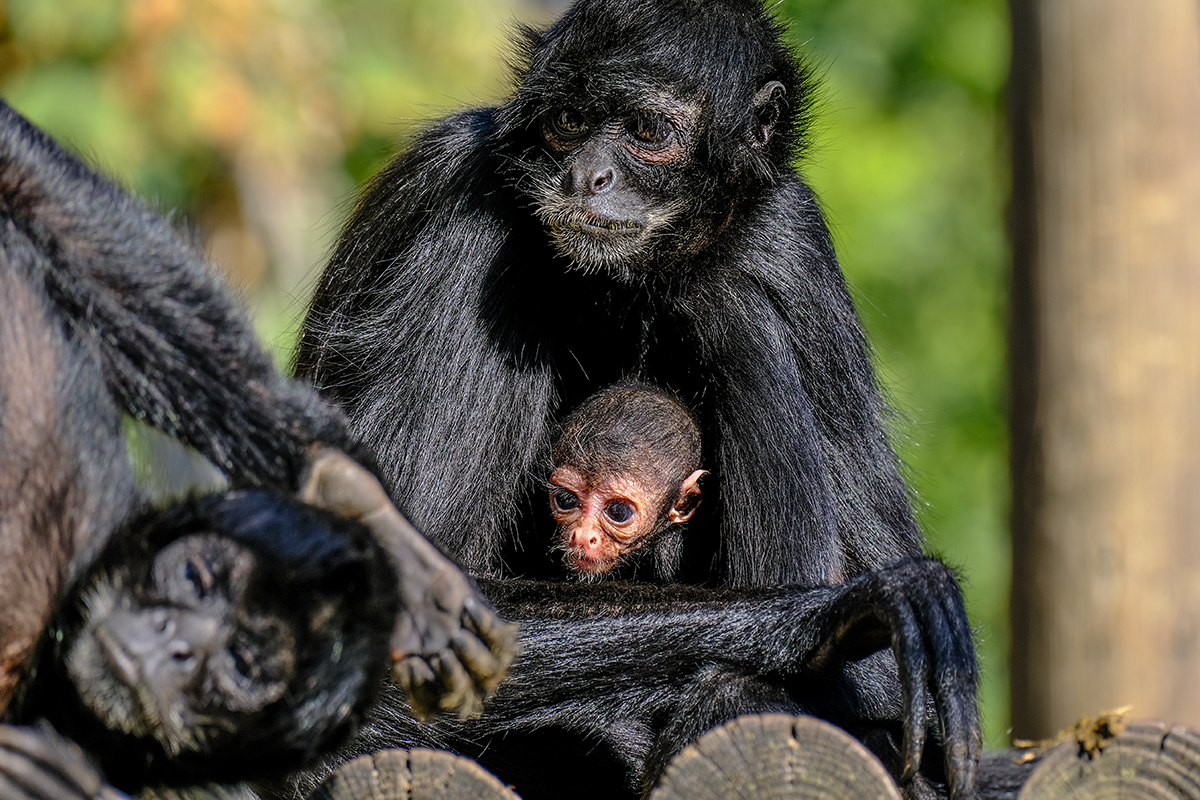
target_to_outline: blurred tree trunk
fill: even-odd
[[[1012,216],[1014,260],[1011,342],[1013,510],[1012,680],[1013,734],[1029,738],[1049,735],[1087,713],[1132,703],[1133,715],[1200,724],[1200,5],[1193,0],[1011,0],[1014,45],[1010,87],[1014,173]]]

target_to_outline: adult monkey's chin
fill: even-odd
[[[639,223],[625,222],[608,227],[601,227],[594,223],[580,224],[572,222],[557,225],[549,229],[557,250],[567,258],[571,269],[591,274],[602,273],[623,281],[633,281],[647,262],[649,233],[646,226]]]
[[[151,729],[151,722],[124,676],[129,674],[127,656],[105,631],[92,621],[109,617],[117,608],[117,591],[110,581],[99,580],[86,594],[84,603],[89,610],[88,623],[69,640],[66,656],[67,674],[80,693],[80,698],[98,719],[102,719],[110,727],[135,736],[147,735]]]

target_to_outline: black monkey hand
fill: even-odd
[[[129,800],[127,796],[105,784],[96,769],[87,760],[78,746],[61,736],[48,725],[37,727],[21,727],[0,725],[0,797],[16,800]]]
[[[403,607],[391,643],[394,662],[393,679],[407,692],[416,715],[426,718],[440,711],[456,712],[462,717],[478,712],[486,694],[501,681],[515,655],[517,626],[500,619],[458,567],[432,544],[395,508],[375,476],[339,450],[323,449],[314,454],[300,496],[302,500],[363,522],[390,554],[399,576]]]
[[[978,671],[971,633],[959,585],[951,569],[932,559],[913,557],[845,582],[827,607],[818,643],[806,665],[815,670],[833,669],[891,645],[896,658],[903,695],[905,722],[903,783],[913,778],[918,770],[925,741],[927,704],[931,690],[944,738],[947,774],[953,799],[968,797],[983,748],[977,704]]]

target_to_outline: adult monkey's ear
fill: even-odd
[[[782,116],[786,93],[786,89],[781,82],[772,80],[759,89],[753,100],[753,117],[752,144],[757,147],[764,147],[768,143],[776,125]]]

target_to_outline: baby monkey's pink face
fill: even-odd
[[[588,475],[567,463],[555,469],[549,480],[551,510],[558,525],[559,547],[564,553],[564,561],[572,572],[592,576],[603,575],[622,563],[630,554],[670,527],[688,521],[699,502],[698,479],[704,473],[698,470],[681,486],[657,491],[645,482],[626,474]]]

